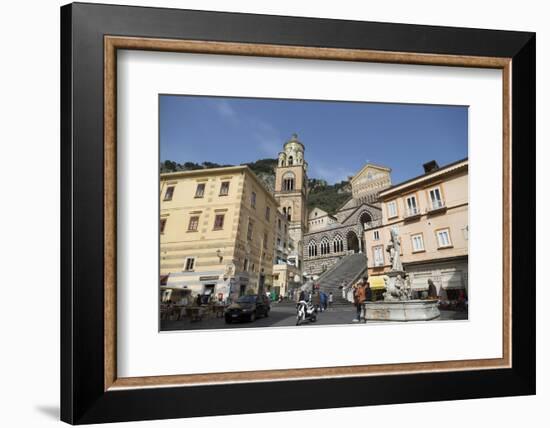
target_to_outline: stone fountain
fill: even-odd
[[[409,281],[407,281],[407,275],[400,260],[401,246],[400,240],[396,228],[391,228],[391,241],[386,250],[389,253],[392,267],[390,271],[386,275],[385,281],[386,291],[384,294],[384,300],[365,303],[367,320],[402,321],[425,321],[434,319],[440,316],[437,299],[411,299],[412,291]]]

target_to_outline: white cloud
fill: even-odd
[[[227,101],[228,100],[220,99],[215,101],[215,106],[218,112],[222,117],[233,120],[237,120],[238,118],[237,112],[235,110]]]
[[[283,141],[277,129],[269,123],[262,120],[258,120],[251,118],[250,123],[253,129],[252,134],[253,138],[257,141],[258,145],[262,152],[264,152],[267,157],[276,158],[282,147]]]
[[[248,138],[252,138],[256,144],[258,149],[267,157],[272,158],[276,158],[284,142],[278,130],[270,123],[260,119],[248,115],[238,111],[225,99],[214,99],[214,106],[219,115],[223,118],[242,128],[242,132],[246,134]]]

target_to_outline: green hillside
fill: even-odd
[[[308,209],[310,210],[317,206],[330,214],[334,214],[351,196],[350,186],[348,181],[344,181],[330,185],[326,184],[323,186],[315,185],[316,183],[311,184],[317,179],[309,179],[309,186],[310,190],[308,198]]]

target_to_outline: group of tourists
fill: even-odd
[[[334,299],[333,300],[333,295],[332,291],[327,294],[317,288],[313,287],[313,290],[300,290],[297,296],[296,301],[298,303],[301,301],[311,302],[314,307],[318,310],[322,312],[332,307]]]

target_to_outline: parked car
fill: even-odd
[[[241,321],[245,320],[250,321],[254,321],[257,317],[262,316],[268,317],[270,309],[270,302],[266,295],[246,295],[240,297],[232,304],[225,309],[225,319],[226,323],[230,323],[234,321]]]

